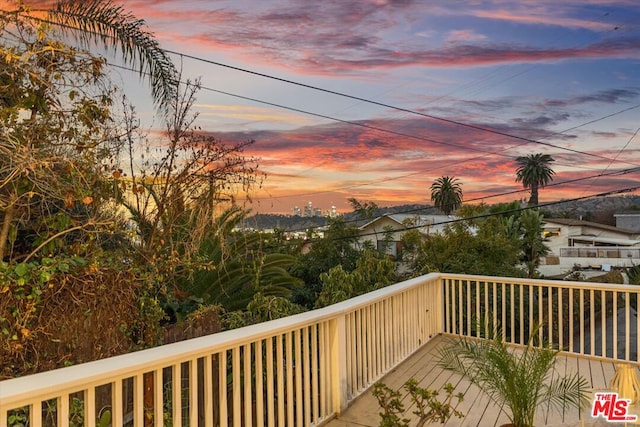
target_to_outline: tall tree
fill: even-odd
[[[263,177],[258,171],[258,159],[244,155],[243,150],[254,142],[228,143],[216,139],[196,126],[197,114],[190,113],[200,86],[198,81],[192,82],[188,81],[178,89],[178,96],[171,104],[165,133],[150,141],[141,127],[133,109],[125,109],[126,127],[124,163],[129,163],[115,180],[122,191],[121,202],[128,210],[135,222],[140,241],[137,252],[145,259],[145,263],[159,262],[170,272],[175,264],[159,256],[159,252],[174,258],[173,254],[179,254],[177,266],[191,262],[194,255],[197,259],[203,241],[209,238],[210,230],[217,216],[235,199],[238,194],[248,194],[255,185],[260,185]]]
[[[531,193],[529,204],[531,206],[538,206],[538,189],[547,186],[552,180],[555,173],[549,165],[555,160],[548,154],[537,153],[524,156],[519,156],[516,160],[518,166],[516,170],[516,182],[522,182],[524,188],[529,189]]]
[[[435,180],[435,181],[431,186],[431,199],[439,209],[447,215],[448,215],[455,211],[462,206],[463,193],[462,190],[462,185],[457,178],[447,176],[443,176]]]

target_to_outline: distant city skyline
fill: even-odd
[[[330,209],[315,207],[314,206],[312,201],[308,201],[306,205],[302,208],[296,205],[292,209],[292,216],[309,217],[318,217],[323,216],[336,217],[338,214],[337,207],[333,204]]]
[[[266,182],[251,196],[252,211],[290,214],[293,205],[303,207],[310,199],[318,206],[334,206],[341,212],[349,211],[348,197],[375,202],[381,206],[415,203],[429,204],[429,187],[438,176],[456,176],[463,185],[464,201],[491,203],[529,198],[515,179],[515,157],[541,151],[554,156],[555,186],[540,190],[540,202],[577,197],[634,187],[639,182],[640,142],[636,136],[640,122],[640,4],[635,0],[502,1],[484,0],[478,2],[363,0],[327,0],[322,2],[223,0],[213,2],[154,0],[125,0],[122,7],[145,20],[163,48],[189,56],[170,55],[183,71],[183,79],[202,77],[202,87],[193,110],[199,113],[198,126],[228,143],[256,140],[245,154],[260,157],[260,169],[266,173]],[[151,110],[144,100],[148,93],[136,74],[113,68],[115,83],[121,83],[129,99],[139,101],[141,117],[151,124]],[[354,99],[290,83],[293,81],[362,99]],[[44,3],[26,0],[27,6]]]

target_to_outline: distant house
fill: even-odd
[[[614,217],[616,221],[616,227],[632,230],[636,231],[640,233],[640,211],[632,211],[622,212],[614,214]]]
[[[449,223],[456,218],[452,216],[440,215],[422,215],[400,214],[385,214],[365,224],[359,228],[360,237],[358,241],[362,244],[369,242],[379,250],[383,250],[388,254],[397,257],[401,255],[402,251],[402,236],[409,230],[416,229],[424,235],[427,235],[442,232]]]
[[[631,230],[582,220],[559,218],[544,219],[543,234],[548,239],[546,243],[550,250],[550,254],[542,262],[548,266],[555,265],[560,269],[568,270],[573,267],[586,268],[607,269],[611,267],[622,267],[635,265],[640,263],[640,231]]]

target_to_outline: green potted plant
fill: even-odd
[[[505,341],[499,328],[488,328],[489,332],[486,339],[463,338],[455,339],[440,349],[438,366],[461,375],[477,386],[495,403],[500,407],[505,408],[510,421],[512,427],[532,427],[536,411],[539,405],[548,404],[550,408],[558,410],[572,406],[582,409],[587,404],[586,389],[588,385],[587,381],[577,373],[564,376],[555,370],[557,350],[548,345],[536,345],[536,339],[540,326],[533,328],[526,346],[522,348],[511,348]]]
[[[421,427],[428,423],[436,423],[445,424],[453,415],[461,419],[464,415],[455,408],[456,404],[463,401],[463,393],[454,394],[455,387],[451,383],[447,383],[443,388],[446,397],[439,399],[439,391],[422,388],[414,377],[404,383],[404,389],[408,392],[411,402],[416,406],[413,412],[417,417],[416,427]],[[409,427],[410,419],[402,417],[405,411],[401,392],[392,389],[378,380],[374,385],[372,392],[382,410],[379,414],[381,419],[378,427]],[[454,396],[458,402],[453,402]]]

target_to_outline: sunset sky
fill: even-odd
[[[429,203],[429,188],[434,179],[447,174],[461,180],[466,201],[492,203],[529,197],[527,193],[501,194],[522,189],[515,181],[515,157],[540,152],[554,156],[555,183],[640,167],[640,136],[633,137],[640,126],[640,4],[637,0],[543,0],[539,1],[309,0],[132,0],[122,2],[124,8],[144,19],[166,49],[202,59],[171,55],[187,77],[203,79],[196,108],[200,115],[198,124],[224,141],[256,140],[246,154],[261,157],[260,167],[268,176],[262,188],[254,194],[254,211],[291,213],[293,206],[304,206],[311,200],[315,207],[348,211],[347,197],[373,201],[383,206],[411,203]],[[639,184],[640,171],[627,174],[589,179],[542,189],[541,202],[628,188]],[[205,62],[210,61],[386,104],[381,106]],[[132,84],[132,92],[144,91],[135,75],[120,70],[120,78]]]

